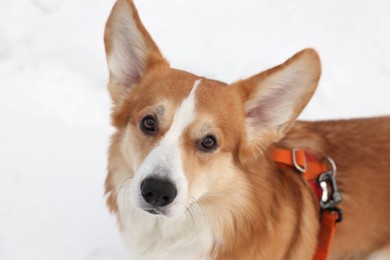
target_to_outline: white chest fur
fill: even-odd
[[[209,224],[201,209],[195,206],[181,218],[176,219],[172,219],[160,216],[155,216],[133,207],[130,203],[128,193],[126,188],[120,191],[118,195],[118,202],[122,232],[123,241],[133,259],[140,260],[163,260],[184,259],[188,260],[211,259],[209,255],[213,242],[213,235]]]

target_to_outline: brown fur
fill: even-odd
[[[338,170],[337,175],[339,187],[343,194],[343,200],[340,206],[344,213],[344,221],[338,225],[329,259],[364,259],[372,252],[390,245],[390,204],[388,200],[390,195],[390,117],[378,117],[380,118],[315,122],[300,122],[291,130],[289,135],[281,142],[282,146],[305,148],[314,151],[320,156],[329,156],[336,161]]]
[[[184,132],[180,142],[182,148],[185,174],[190,184],[190,194],[206,190],[196,202],[196,206],[201,208],[211,225],[214,236],[214,244],[208,253],[215,259],[311,259],[315,251],[319,226],[318,202],[305,180],[292,169],[276,167],[268,152],[275,147],[308,149],[320,157],[330,156],[336,161],[338,169],[337,176],[344,199],[340,206],[344,212],[345,220],[338,226],[329,259],[363,259],[372,253],[390,244],[390,204],[387,200],[390,196],[390,117],[344,121],[314,122],[294,122],[314,92],[319,79],[320,67],[318,56],[314,50],[304,50],[280,66],[228,86],[224,83],[203,78],[196,94],[196,119]],[[126,8],[132,17],[145,44],[146,67],[140,70],[137,80],[129,82],[110,71],[109,89],[114,103],[112,115],[112,121],[117,130],[112,139],[109,154],[109,172],[106,182],[107,202],[110,210],[118,215],[119,224],[123,225],[118,213],[117,193],[121,185],[134,175],[140,164],[161,139],[172,124],[174,112],[190,91],[198,76],[179,70],[171,69],[142,24],[132,1],[128,0],[118,0],[107,23],[105,38],[107,58],[111,55],[116,34],[115,26],[118,11]],[[247,109],[246,104],[267,89],[270,78],[302,61],[303,71],[310,76],[303,83],[306,87],[297,99],[289,120],[271,129],[264,126],[259,128],[260,134],[254,137],[247,135],[247,118],[259,111]],[[139,128],[139,121],[147,114],[155,115],[161,123],[157,134],[152,137],[144,135]],[[215,152],[207,154],[198,151],[196,144],[206,133],[213,133],[218,139],[218,148]]]

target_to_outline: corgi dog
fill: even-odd
[[[229,84],[199,76],[171,67],[143,25],[132,0],[118,0],[113,8],[106,25],[104,38],[109,72],[109,92],[112,99],[112,123],[116,130],[110,143],[106,187],[108,207],[117,217],[121,234],[132,259],[161,260],[183,259],[192,260],[206,259],[241,260],[313,259],[318,245],[318,235],[321,229],[320,216],[320,202],[306,180],[294,168],[282,166],[273,159],[275,149],[298,149],[309,151],[317,158],[331,157],[337,166],[337,185],[344,199],[337,206],[343,212],[343,220],[337,226],[327,259],[390,259],[390,117],[320,122],[295,121],[312,96],[320,79],[321,69],[319,55],[312,49],[302,50],[280,65],[248,78]]]

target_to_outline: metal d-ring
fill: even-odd
[[[299,165],[297,161],[297,157],[296,155],[297,149],[293,148],[292,151],[292,158],[293,164],[296,169],[302,173],[305,173],[307,169],[307,167],[306,158],[305,158],[303,167]]]

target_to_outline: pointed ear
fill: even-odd
[[[272,143],[281,139],[311,98],[316,88],[320,78],[321,70],[320,60],[318,54],[312,49],[305,49],[292,57],[284,63],[278,66],[245,80],[240,81],[235,84],[241,95],[245,113],[246,139],[243,151],[240,156],[249,156],[255,154],[259,155]]]
[[[105,47],[107,60],[110,73],[110,79],[109,90],[114,103],[118,103],[122,97],[134,84],[138,83],[147,72],[158,66],[170,66],[162,56],[158,48],[143,25],[140,19],[137,11],[132,0],[118,0],[114,6],[107,22],[104,37]]]

